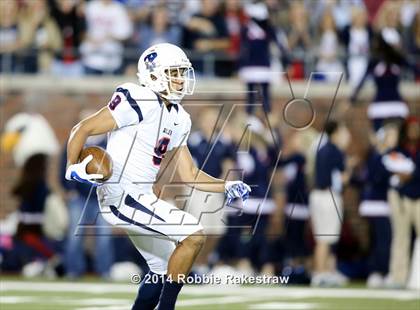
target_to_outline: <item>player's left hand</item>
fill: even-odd
[[[227,205],[230,205],[234,199],[239,198],[240,198],[244,201],[249,198],[249,193],[251,192],[251,188],[248,185],[241,181],[227,181],[225,185],[225,193],[227,197]]]

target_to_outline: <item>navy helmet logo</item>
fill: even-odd
[[[155,68],[156,65],[153,62],[156,57],[157,57],[157,53],[155,52],[153,52],[144,57],[144,61],[147,69],[151,71]]]

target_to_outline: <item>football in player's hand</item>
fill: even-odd
[[[103,178],[97,181],[105,181],[109,179],[112,175],[112,160],[110,156],[103,148],[96,146],[91,146],[83,149],[81,153],[79,158],[79,162],[83,161],[83,159],[92,154],[93,158],[87,165],[86,168],[86,172],[89,174],[102,174]]]

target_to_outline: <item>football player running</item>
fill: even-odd
[[[148,48],[141,56],[138,63],[138,75],[140,84],[126,83],[117,87],[108,105],[79,123],[72,129],[68,143],[66,179],[87,182],[96,185],[101,213],[109,223],[124,228],[135,246],[145,259],[150,269],[150,273],[140,284],[138,294],[132,309],[154,309],[158,304],[158,309],[174,309],[177,297],[198,253],[205,242],[202,225],[191,215],[156,197],[152,188],[164,157],[175,161],[181,178],[183,182],[202,191],[213,192],[226,192],[228,205],[234,198],[247,199],[251,190],[249,186],[240,181],[227,181],[210,176],[198,169],[194,164],[187,146],[187,140],[191,127],[190,116],[179,103],[185,95],[190,95],[194,92],[195,80],[194,71],[185,53],[177,46],[165,42]],[[87,159],[78,164],[78,158],[88,136],[109,133],[107,151],[113,160],[113,175],[107,183],[99,184],[97,178],[102,175],[89,175],[86,171]]]

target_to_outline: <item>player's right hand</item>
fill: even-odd
[[[87,174],[86,169],[86,167],[91,160],[93,159],[93,155],[89,155],[81,162],[76,164],[70,165],[67,169],[65,176],[66,180],[74,180],[83,183],[85,183],[96,186],[102,184],[96,180],[101,179],[102,179],[104,175],[100,174]]]

